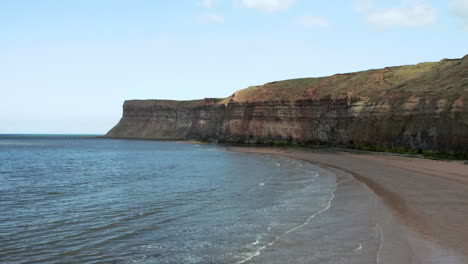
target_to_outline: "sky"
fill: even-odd
[[[468,53],[468,0],[202,0],[153,1],[149,0],[40,0],[6,0],[0,3],[0,133],[47,133],[104,134],[117,123],[121,116],[123,101],[129,99],[168,99],[181,100],[229,96],[239,89],[272,81],[304,77],[317,77],[369,69],[462,57]]]

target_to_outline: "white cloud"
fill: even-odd
[[[197,17],[196,15],[195,20],[202,23],[211,23],[220,24],[224,23],[225,20],[224,16],[215,14],[203,14],[198,16]]]
[[[434,9],[428,5],[424,4],[420,2],[412,1],[406,1],[404,5],[397,7],[385,9],[373,12],[368,14],[367,18],[367,22],[372,25],[378,28],[407,27],[421,27],[429,25],[435,23],[436,19],[436,14]]]
[[[241,3],[245,8],[256,9],[263,12],[271,13],[287,9],[291,6],[297,1],[295,0],[241,0]]]
[[[206,8],[211,8],[213,5],[213,0],[203,0],[199,2],[198,5],[203,7]]]
[[[295,20],[295,23],[300,25],[306,28],[321,28],[328,27],[329,25],[329,23],[327,19],[323,17],[314,17],[309,15],[305,15],[305,16],[300,17]]]
[[[353,9],[354,9],[359,12],[365,12],[371,10],[373,6],[373,0],[354,0],[353,3]]]
[[[468,31],[468,0],[453,0],[449,3],[449,7],[453,12],[453,13],[461,19],[461,24],[462,30],[467,31]]]

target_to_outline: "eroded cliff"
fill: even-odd
[[[444,60],[434,63],[422,63],[417,65],[403,66],[345,74],[339,74],[328,77],[296,79],[269,83],[259,86],[254,86],[238,91],[228,98],[187,101],[152,100],[132,100],[124,102],[122,119],[106,136],[117,137],[171,139],[215,139],[221,142],[240,143],[305,143],[380,148],[400,148],[420,151],[431,150],[442,152],[468,153],[468,55],[462,59]]]

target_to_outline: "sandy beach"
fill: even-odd
[[[336,197],[332,202],[330,209],[322,213],[323,217],[333,219],[334,223],[310,228],[334,229],[334,233],[342,233],[343,239],[347,236],[367,241],[364,237],[372,229],[373,238],[378,243],[349,242],[348,256],[331,259],[307,259],[308,246],[314,251],[315,239],[309,238],[311,242],[289,243],[288,247],[294,252],[306,252],[295,259],[287,258],[284,253],[276,255],[273,248],[256,259],[252,259],[252,263],[365,263],[468,263],[468,166],[458,161],[443,161],[374,153],[356,153],[326,150],[288,149],[271,148],[229,147],[230,151],[271,155],[276,155],[309,162],[338,175]],[[368,227],[358,229],[363,223],[369,221]],[[357,195],[362,189],[366,189],[367,194]],[[355,183],[345,179],[348,175]],[[348,223],[338,223],[345,218]],[[364,204],[370,204],[364,210]],[[275,247],[282,247],[280,243]]]

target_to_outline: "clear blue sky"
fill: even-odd
[[[187,0],[171,1],[135,0],[83,0],[77,1],[49,0],[6,0],[0,2],[0,133],[104,133],[120,119],[122,102],[127,99],[194,99],[208,97],[225,97],[242,88],[271,81],[301,77],[315,77],[382,67],[462,57],[468,53],[468,0],[386,0],[334,0],[330,1],[308,0]]]

